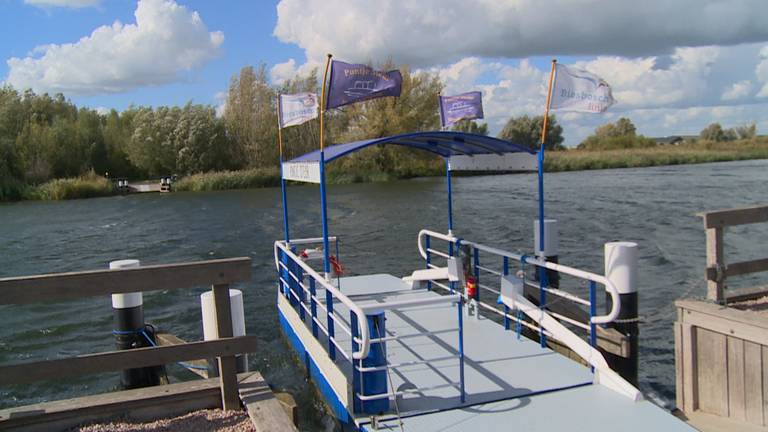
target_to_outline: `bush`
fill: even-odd
[[[173,190],[178,191],[206,191],[268,187],[278,186],[280,183],[280,174],[278,168],[265,168],[261,169],[252,169],[236,171],[224,171],[195,174],[181,178],[180,180],[173,184]]]
[[[56,179],[35,187],[27,188],[24,199],[56,200],[75,199],[109,196],[115,194],[116,191],[113,183],[109,180],[103,177],[96,175],[92,170],[89,174],[75,178]]]

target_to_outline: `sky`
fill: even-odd
[[[713,121],[729,127],[757,122],[758,133],[768,134],[768,0],[422,0],[415,2],[388,0],[137,0],[0,0],[0,83],[38,92],[62,93],[78,105],[101,110],[124,109],[131,105],[183,105],[189,101],[223,107],[228,82],[244,66],[264,63],[274,84],[321,66],[327,52],[349,63],[382,63],[388,60],[439,75],[446,85],[445,94],[482,90],[485,113],[492,134],[497,133],[511,116],[543,114],[551,59],[590,71],[604,78],[612,87],[617,104],[601,115],[554,111],[564,129],[566,145],[575,146],[601,124],[628,116],[645,136],[694,135]]]

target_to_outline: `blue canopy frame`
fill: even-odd
[[[377,145],[398,145],[431,152],[444,158],[446,163],[446,177],[448,197],[448,230],[451,235],[453,231],[451,171],[449,159],[453,156],[466,156],[517,153],[538,154],[539,191],[540,226],[544,225],[543,200],[543,151],[538,151],[501,139],[478,134],[450,131],[431,131],[401,134],[387,137],[364,140],[328,146],[323,149],[310,152],[289,161],[288,163],[319,163],[324,260],[324,272],[329,273],[328,230],[325,175],[325,164],[332,161],[365,148]],[[285,179],[281,178],[282,195],[284,218],[285,242],[290,243]],[[281,177],[284,175],[281,159]]]

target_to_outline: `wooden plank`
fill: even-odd
[[[184,364],[180,365],[189,371],[205,379],[210,378],[208,372],[208,361],[203,359],[188,360]],[[187,343],[186,341],[170,333],[156,333],[157,345],[162,346],[181,345]]]
[[[728,418],[697,411],[693,413],[685,413],[684,419],[689,425],[702,432],[765,432],[764,428]]]
[[[695,326],[707,329],[719,333],[736,337],[753,342],[768,345],[768,333],[763,328],[749,324],[742,323],[719,315],[711,315],[689,310],[686,313],[686,317],[685,321]],[[746,313],[743,310],[738,312]]]
[[[218,359],[222,398],[222,405],[224,410],[234,410],[240,408],[240,404],[237,387],[237,381],[236,360],[234,356],[220,356]],[[228,284],[218,284],[213,286],[213,290],[217,331],[217,337],[222,338],[228,338],[232,337],[233,331],[233,327],[231,315],[231,307]]]
[[[720,210],[698,213],[697,216],[702,217],[705,228],[721,228],[726,226],[730,226],[763,222],[768,221],[768,206],[763,205],[759,206]]]
[[[696,335],[697,382],[698,386],[699,407],[702,411],[722,416],[727,417],[729,412],[728,405],[727,345],[725,335],[717,333],[701,328],[696,328]]]
[[[697,300],[686,299],[682,300],[676,300],[675,305],[679,308],[684,309],[684,320],[687,322],[692,313],[697,312],[705,314],[707,319],[715,319],[726,320],[768,330],[768,316],[763,315],[752,312],[729,308],[709,302]],[[762,345],[768,345],[767,343]]]
[[[763,285],[754,287],[737,289],[733,290],[729,288],[726,297],[727,303],[733,303],[758,299],[763,297],[768,296],[768,285]]]
[[[714,277],[710,277],[711,269],[723,269],[725,265],[724,256],[723,228],[710,228],[706,230],[706,266],[705,277],[707,281],[707,298],[718,303],[724,302],[724,285],[725,287],[724,275],[718,275],[716,270]]]
[[[684,383],[683,378],[684,374],[682,341],[683,335],[682,323],[676,321],[673,325],[674,330],[675,364],[676,405],[679,409],[683,409],[684,405]]]
[[[764,258],[753,260],[727,264],[725,274],[726,277],[737,276],[765,271],[768,270],[768,258]]]
[[[697,356],[697,352],[696,348],[697,344],[696,335],[697,337],[696,327],[684,322],[682,329],[683,364],[684,410],[687,413],[691,413],[699,408],[698,387]]]
[[[764,425],[763,410],[763,367],[761,349],[761,345],[746,341],[744,344],[744,366],[745,374],[744,378],[745,384],[745,411],[746,421],[752,424],[759,425]]]
[[[727,371],[728,397],[729,417],[741,421],[746,421],[746,414],[744,357],[744,340],[729,336],[727,339]]]
[[[763,391],[763,423],[768,425],[768,374],[763,370],[763,379],[762,383]],[[762,359],[762,363],[763,367],[768,366],[768,346],[762,346],[761,349]]]
[[[219,356],[232,356],[239,354],[255,352],[257,348],[257,338],[253,336],[241,336],[209,341],[192,342],[182,345],[159,347],[151,347],[120,351],[115,351],[83,355],[68,358],[12,364],[0,366],[0,385],[22,384],[45,380],[50,380],[81,375],[114,371],[165,364],[174,362]]]
[[[239,378],[238,388],[239,392],[239,396],[243,403],[257,432],[288,432],[297,431],[296,427],[288,416],[283,407],[264,380],[260,373],[254,372],[249,374],[240,374],[248,376],[244,378]]]
[[[246,257],[196,262],[156,265],[129,269],[88,271],[7,278],[0,279],[0,304],[22,304],[71,300],[85,297],[104,296],[115,293],[120,293],[187,288],[215,284],[228,284],[251,281],[251,259]]]
[[[23,406],[0,410],[0,430],[7,431],[46,432],[53,430],[65,430],[84,423],[113,420],[119,417],[139,422],[144,422],[182,414],[195,410],[221,407],[220,391],[217,379],[191,381],[167,385],[128,390]]]

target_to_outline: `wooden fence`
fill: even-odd
[[[703,220],[706,231],[706,244],[707,264],[705,277],[707,281],[707,298],[717,303],[724,304],[757,298],[768,295],[768,287],[764,286],[734,290],[726,293],[728,277],[744,275],[768,270],[768,258],[762,258],[748,261],[726,264],[724,253],[724,230],[730,226],[768,222],[768,205],[735,209],[712,211],[698,214]]]
[[[234,258],[198,262],[147,266],[128,269],[91,271],[8,278],[0,278],[0,305],[63,301],[121,293],[179,289],[211,285],[214,293],[217,326],[220,339],[207,341],[191,342],[179,345],[154,347],[80,355],[67,358],[0,365],[0,385],[26,384],[31,382],[159,365],[175,362],[216,357],[218,361],[223,409],[239,409],[240,403],[238,391],[235,355],[254,352],[258,340],[253,336],[233,337],[229,288],[231,284],[251,281],[251,258]]]

